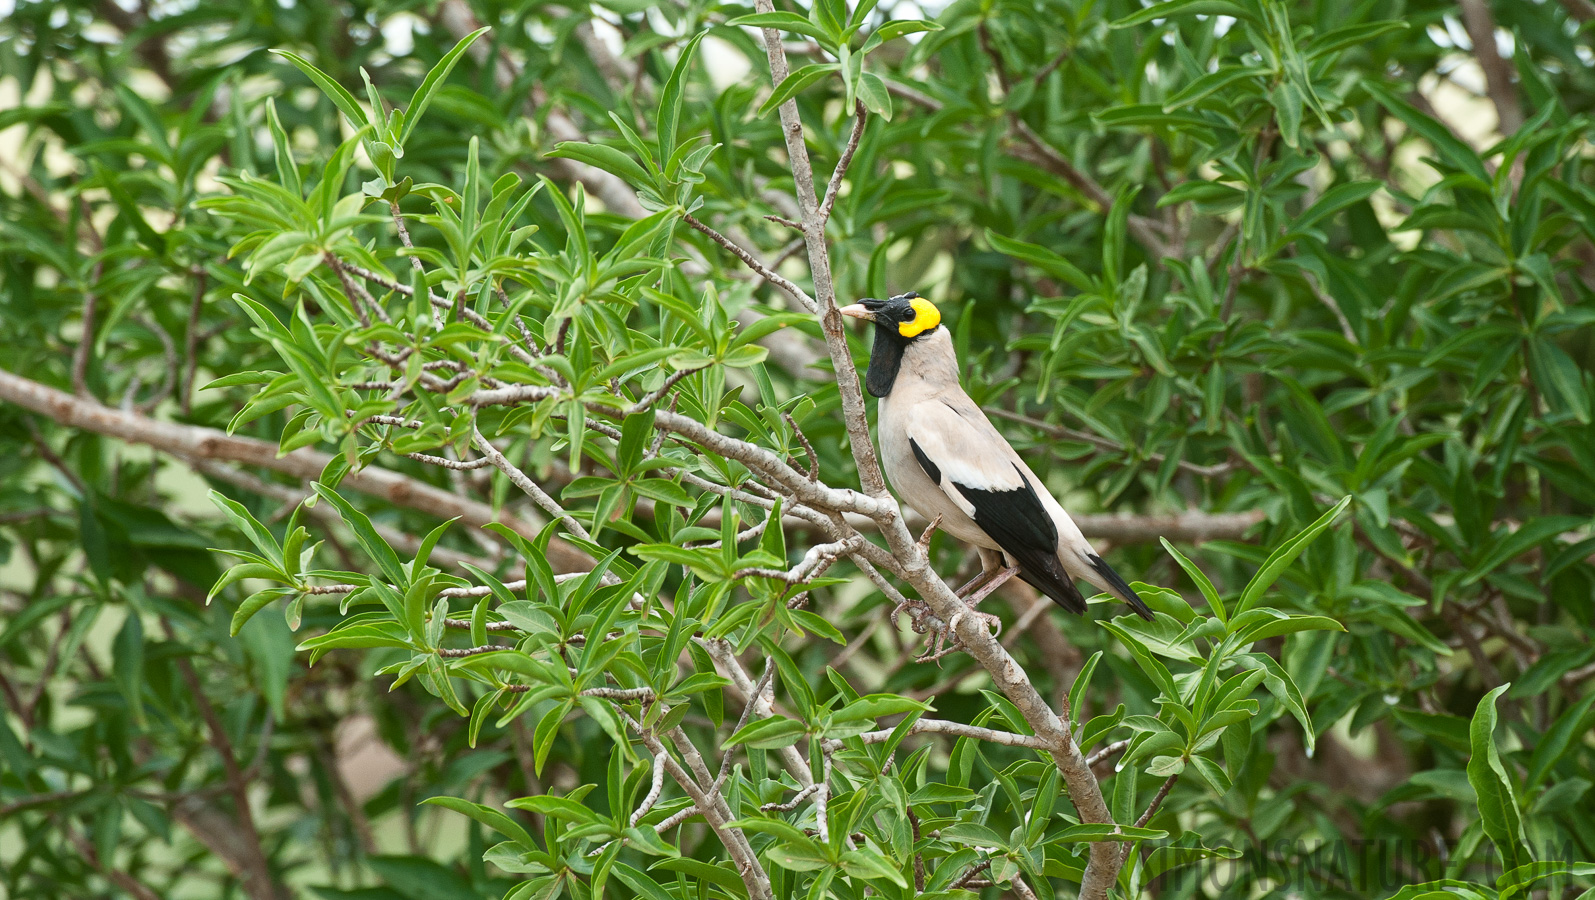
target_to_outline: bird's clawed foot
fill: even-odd
[[[928,553],[929,544],[935,532],[942,521],[942,515],[938,513],[923,532],[917,543],[918,548],[921,553]]]
[[[917,662],[935,662],[956,651],[966,649],[957,632],[964,619],[969,616],[978,619],[996,634],[1001,632],[1003,623],[1000,617],[978,611],[967,601],[968,609],[954,613],[950,621],[943,621],[922,599],[906,599],[894,608],[891,615],[895,627],[898,614],[906,610],[910,613],[912,630],[917,634],[930,634],[925,651],[915,658]]]
[[[1003,621],[997,616],[971,609],[966,612],[959,612],[954,614],[951,621],[944,623],[932,615],[924,631],[929,631],[932,635],[925,652],[916,658],[917,662],[935,662],[956,651],[967,649],[956,631],[964,618],[973,617],[980,620],[994,633],[1000,633]],[[921,631],[917,621],[915,631]]]

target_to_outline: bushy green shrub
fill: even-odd
[[[961,1],[928,14],[911,4],[718,5],[248,4],[217,0],[191,8],[20,2],[0,24],[0,616],[0,896],[642,897],[1083,896],[1560,896],[1591,884],[1595,643],[1595,446],[1591,271],[1595,256],[1587,2]],[[947,590],[976,565],[964,546],[899,513],[879,479],[857,376],[869,343],[845,332],[836,304],[914,289],[941,305],[969,389],[1158,615],[1070,617],[1016,584],[997,635]],[[365,779],[356,733],[383,748],[395,771]]]

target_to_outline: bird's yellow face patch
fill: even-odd
[[[910,306],[915,314],[913,319],[900,322],[898,326],[898,331],[903,337],[912,338],[936,327],[940,322],[939,310],[931,303],[925,299],[916,297],[910,301]]]

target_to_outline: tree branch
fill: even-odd
[[[0,399],[44,415],[63,426],[85,430],[144,445],[187,459],[235,462],[280,472],[305,480],[317,479],[332,459],[329,455],[303,447],[279,457],[276,443],[229,435],[217,429],[165,422],[84,399],[0,369]],[[497,521],[531,540],[541,531],[537,524],[517,516],[495,511],[489,506],[378,466],[348,472],[341,485],[398,506],[409,508],[444,519],[456,518],[476,528]],[[594,562],[587,553],[557,538],[549,544],[549,563],[561,571],[589,570]]]
[[[737,257],[747,266],[761,277],[780,288],[800,303],[807,310],[814,313],[819,307],[815,300],[794,283],[757,260],[750,252],[690,214],[683,214],[683,219],[689,226],[702,233]]]
[[[1487,92],[1497,111],[1500,132],[1505,136],[1510,136],[1522,126],[1524,119],[1519,97],[1513,82],[1512,65],[1501,57],[1496,42],[1496,23],[1486,0],[1458,0],[1466,30],[1473,45],[1473,51],[1485,76]]]
[[[229,736],[215,709],[205,694],[199,679],[187,656],[178,655],[175,659],[178,670],[206,725],[211,743],[221,760],[227,785],[236,810],[235,814],[242,839],[241,863],[244,867],[245,888],[255,900],[275,900],[285,894],[275,882],[261,845],[259,833],[255,824],[248,794],[248,784],[239,765]],[[169,624],[162,619],[168,638],[175,641],[176,637]]]
[[[793,175],[822,330],[833,364],[852,453],[864,492],[873,498],[890,500],[870,436],[857,372],[848,346],[842,317],[837,308],[828,249],[824,235],[824,224],[816,199],[813,172],[795,99],[788,99],[778,107],[789,163]],[[790,72],[778,30],[765,28],[763,34],[773,84],[780,84]],[[754,0],[757,12],[768,13],[775,11],[772,0]]]
[[[866,108],[861,100],[855,100],[854,124],[847,144],[828,183],[824,197],[820,204],[817,216],[822,225],[828,221],[837,198],[840,186],[850,166],[866,126],[867,118]]]
[[[1007,746],[1015,746],[1044,751],[1048,750],[1048,743],[1035,736],[1002,731],[945,720],[933,719],[919,719],[910,727],[909,734],[940,734],[958,737],[966,737]],[[882,729],[857,735],[865,744],[883,743],[891,737],[896,729]],[[827,739],[822,745],[834,750],[843,747],[845,742],[840,739]]]

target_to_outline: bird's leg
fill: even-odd
[[[984,581],[996,575],[1004,566],[1004,559],[1000,551],[978,548],[981,567],[981,572],[957,589],[954,593],[961,598],[966,598],[971,590]]]
[[[983,570],[970,579],[964,584],[955,590],[955,594],[961,598],[965,597],[970,591],[983,581],[992,576],[993,572]]]
[[[1019,569],[1016,565],[998,570],[977,592],[964,601],[972,608],[978,605],[980,601],[1000,587],[1013,577],[1019,573]]]

